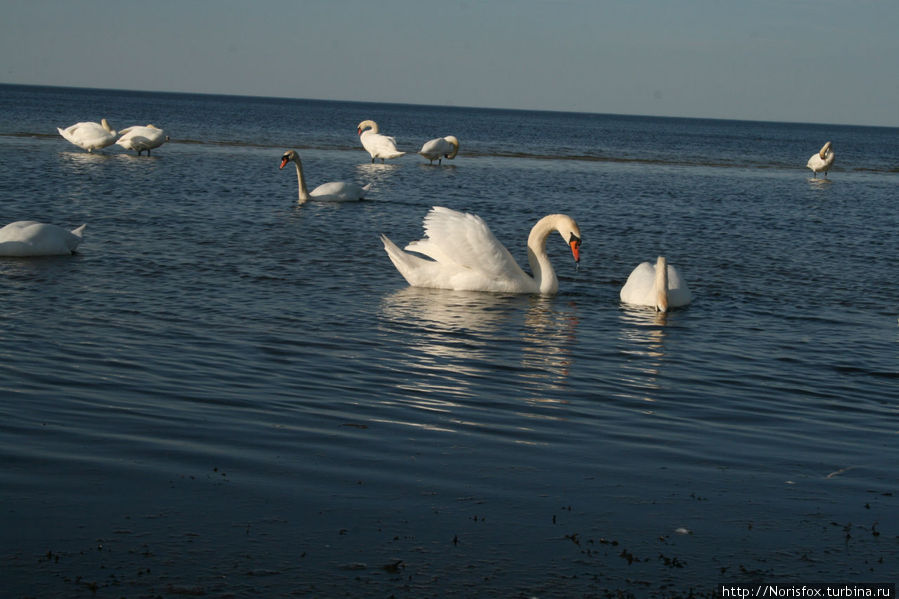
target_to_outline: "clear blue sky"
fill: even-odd
[[[76,1],[0,0],[0,82],[163,91],[171,91],[655,115],[899,126],[899,1],[895,0],[369,0],[80,0]]]

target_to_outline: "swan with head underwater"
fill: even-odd
[[[22,257],[64,255],[73,254],[83,238],[85,224],[71,231],[57,225],[30,221],[17,221],[0,228],[0,256],[9,257]]]
[[[687,286],[675,268],[667,263],[667,259],[660,255],[654,265],[647,261],[640,264],[632,271],[620,293],[620,298],[623,303],[653,307],[660,312],[666,312],[671,308],[684,306],[692,302],[692,294]]]
[[[371,156],[371,162],[374,163],[376,158],[380,158],[382,162],[386,159],[396,158],[404,155],[407,152],[397,151],[396,138],[380,134],[378,124],[372,120],[363,120],[357,127],[357,132],[364,148]]]
[[[546,240],[553,231],[558,231],[570,248],[574,259],[578,264],[581,234],[577,223],[569,216],[562,214],[551,214],[540,219],[531,229],[527,243],[528,260],[534,276],[522,270],[510,253],[496,238],[482,219],[475,215],[437,206],[432,208],[424,218],[425,238],[409,243],[403,251],[385,235],[381,235],[385,250],[397,269],[411,286],[465,291],[486,291],[490,292],[555,294],[558,290],[558,280],[546,252]],[[427,259],[408,252],[423,254]]]
[[[322,184],[308,193],[300,157],[295,150],[287,150],[281,158],[280,170],[284,168],[288,162],[294,162],[297,171],[299,194],[298,203],[303,203],[311,199],[321,201],[340,202],[357,201],[363,199],[365,192],[370,189],[371,184],[364,186],[343,182],[330,182]]]
[[[66,128],[57,128],[60,135],[65,139],[71,143],[86,150],[90,153],[94,150],[99,150],[115,143],[117,132],[111,128],[106,119],[102,118],[100,123],[92,122],[80,122],[72,125]]]
[[[807,163],[807,167],[812,170],[815,178],[817,177],[817,172],[824,172],[825,178],[834,161],[835,155],[831,147],[831,142],[827,141],[819,152],[811,156]]]
[[[442,164],[442,158],[446,158],[450,160],[454,159],[458,153],[459,149],[459,140],[454,136],[450,135],[441,138],[437,138],[430,140],[424,144],[418,153],[428,160],[431,165],[436,158],[438,160],[438,164]]]
[[[144,126],[137,125],[126,128],[120,131],[121,136],[115,143],[129,150],[136,151],[139,157],[144,150],[150,157],[151,150],[160,146],[164,143],[170,140],[163,130],[151,124]]]

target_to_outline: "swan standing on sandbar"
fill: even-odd
[[[56,225],[41,223],[34,221],[17,221],[0,228],[0,256],[15,257],[65,255],[73,253],[82,240],[86,225],[82,225],[74,230],[70,231]]]
[[[92,122],[80,122],[70,126],[65,129],[57,128],[61,136],[71,143],[90,152],[101,149],[115,143],[116,139],[116,131],[112,129],[104,117],[100,123]]]
[[[418,153],[428,160],[431,165],[436,158],[438,160],[438,164],[442,164],[442,158],[454,159],[459,150],[459,142],[457,138],[451,135],[441,138],[432,139],[424,144]]]
[[[360,186],[355,184],[342,182],[329,182],[318,186],[312,192],[308,192],[303,173],[301,160],[296,150],[289,150],[282,156],[280,170],[289,162],[294,162],[297,172],[299,192],[298,203],[303,203],[311,199],[336,202],[357,201],[363,199],[365,192],[369,190],[372,185]]]
[[[357,132],[360,136],[360,140],[365,150],[370,154],[372,158],[371,162],[374,163],[376,158],[380,158],[382,162],[386,159],[390,159],[400,157],[406,153],[397,150],[395,138],[380,134],[377,123],[371,120],[363,120],[357,127]]]
[[[120,131],[121,136],[115,143],[129,150],[137,151],[139,157],[144,150],[148,151],[146,155],[150,156],[150,150],[158,147],[169,140],[169,137],[165,135],[164,130],[158,128],[151,124],[144,126],[132,126]]]
[[[834,161],[835,155],[831,147],[831,142],[827,141],[819,152],[811,156],[807,163],[807,167],[813,171],[815,179],[818,172],[824,172],[825,178]]]
[[[552,231],[558,231],[570,247],[574,260],[578,264],[581,236],[578,225],[571,217],[561,214],[548,215],[539,220],[530,231],[527,243],[528,258],[533,277],[523,271],[509,252],[496,238],[481,217],[437,206],[432,208],[424,218],[425,238],[408,244],[405,249],[425,255],[429,260],[402,250],[384,235],[380,235],[386,251],[397,269],[411,286],[437,288],[466,291],[555,294],[558,290],[558,280],[546,252],[546,240]]]
[[[667,263],[667,259],[663,256],[659,256],[655,265],[648,262],[643,262],[632,271],[620,293],[620,299],[624,303],[654,307],[658,312],[667,312],[669,308],[684,306],[692,302],[692,295],[689,289],[675,268]]]

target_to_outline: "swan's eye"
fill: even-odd
[[[581,243],[581,239],[572,233],[569,240],[569,244],[575,244],[574,247],[579,247]]]

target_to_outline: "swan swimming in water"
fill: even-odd
[[[139,157],[144,150],[148,151],[146,155],[150,156],[150,150],[158,147],[169,140],[169,137],[165,135],[164,130],[158,128],[151,124],[144,126],[132,126],[122,130],[119,132],[121,136],[115,143],[129,150],[137,151]]]
[[[386,159],[398,158],[406,153],[397,150],[395,138],[380,134],[378,126],[376,122],[371,120],[363,120],[357,127],[357,132],[360,136],[360,140],[364,148],[371,156],[371,162],[374,163],[376,158],[380,158],[382,162]]]
[[[56,225],[41,223],[34,221],[17,221],[0,228],[0,256],[13,257],[64,255],[73,253],[82,240],[86,225],[82,225],[74,230],[70,231]]]
[[[299,192],[299,203],[303,203],[311,199],[336,202],[355,201],[363,199],[364,193],[370,189],[371,183],[363,187],[355,184],[342,182],[330,182],[322,184],[308,193],[300,158],[296,150],[289,150],[282,156],[280,170],[289,162],[294,162],[297,172]]]
[[[405,249],[425,255],[429,260],[399,249],[385,234],[380,236],[386,250],[395,267],[411,286],[471,291],[554,294],[558,291],[558,280],[546,252],[546,241],[551,232],[558,231],[570,247],[575,263],[579,262],[581,236],[578,225],[571,217],[561,214],[551,214],[540,219],[531,229],[527,243],[528,258],[533,277],[523,271],[509,252],[496,238],[482,219],[475,215],[437,206],[432,208],[424,218],[425,238],[408,244]]]
[[[112,129],[104,117],[100,123],[92,122],[79,122],[64,129],[57,128],[59,134],[69,142],[90,152],[101,149],[115,143],[116,139],[116,131]]]
[[[667,263],[667,259],[663,256],[658,256],[655,266],[648,261],[640,264],[632,271],[620,293],[620,299],[624,303],[654,307],[658,312],[667,312],[669,308],[684,306],[692,302],[692,295],[689,289],[675,268]]]
[[[442,158],[454,159],[459,150],[459,140],[454,136],[451,135],[441,138],[432,139],[424,144],[418,153],[428,160],[432,164],[434,159],[438,159],[438,164],[442,164]]]
[[[834,161],[835,155],[831,147],[831,142],[827,141],[819,152],[811,156],[807,163],[807,167],[813,171],[815,179],[818,172],[824,172],[825,178]]]

